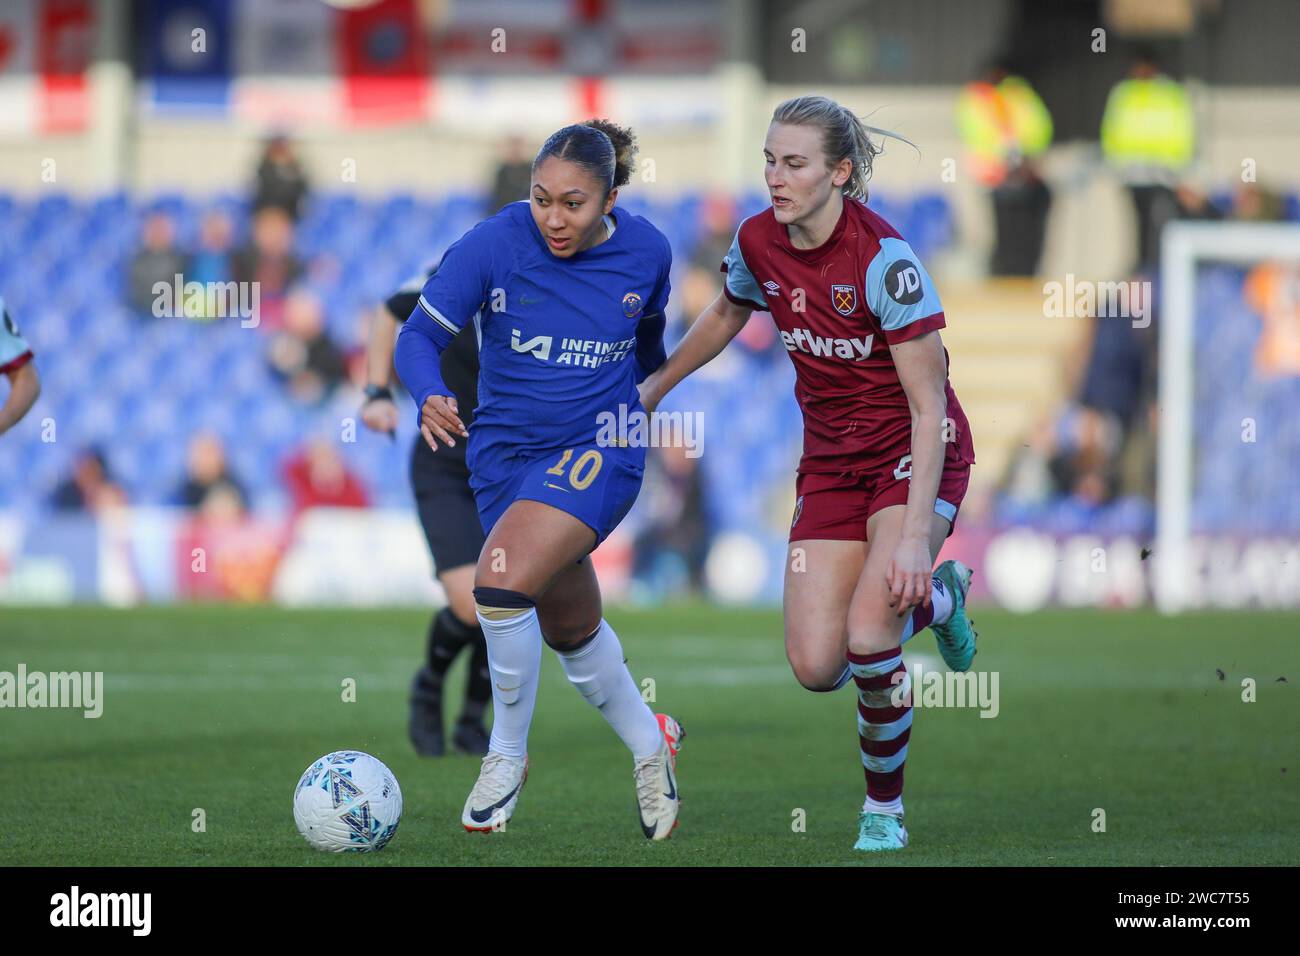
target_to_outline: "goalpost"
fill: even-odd
[[[1197,335],[1198,309],[1202,309],[1202,270],[1223,267],[1240,271],[1276,264],[1281,294],[1277,297],[1281,315],[1269,317],[1284,325],[1282,353],[1289,355],[1290,334],[1300,334],[1300,224],[1179,222],[1168,225],[1162,235],[1159,317],[1159,422],[1156,496],[1155,601],[1161,612],[1175,613],[1200,603],[1195,576],[1196,536],[1216,528],[1199,527],[1196,477],[1213,455],[1240,455],[1246,441],[1254,442],[1255,418],[1243,418],[1239,449],[1230,449],[1225,440],[1227,421],[1219,422],[1218,445],[1207,435],[1198,436],[1197,375],[1209,372],[1208,361],[1225,362],[1225,367],[1240,370],[1244,344],[1254,332],[1254,310],[1216,315],[1215,339],[1223,329],[1223,342]],[[1267,468],[1277,467],[1259,483],[1222,489],[1229,495],[1239,495],[1244,512],[1258,506],[1271,489],[1300,503],[1300,474],[1294,470],[1300,432],[1288,427],[1268,431],[1271,444],[1262,450]],[[1300,406],[1278,408],[1277,395],[1300,391],[1300,366],[1289,372],[1285,367],[1275,376],[1238,378],[1236,386],[1221,381],[1225,399],[1246,394],[1245,403],[1271,394],[1276,404],[1263,410],[1281,422],[1300,415]],[[1300,539],[1300,528],[1292,523],[1298,508],[1282,502],[1280,525],[1263,532],[1260,525],[1268,513],[1255,510],[1239,530],[1242,538],[1274,534]],[[1270,330],[1267,321],[1253,340],[1254,349]],[[1236,277],[1228,274],[1218,288],[1229,290]],[[1241,302],[1247,294],[1243,277]],[[1198,449],[1198,437],[1206,440]]]

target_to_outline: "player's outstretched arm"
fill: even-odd
[[[716,300],[700,314],[686,335],[663,365],[645,379],[639,386],[642,403],[647,412],[653,412],[664,396],[683,379],[716,357],[739,332],[754,310],[729,300],[725,294],[719,294]]]
[[[0,435],[7,431],[22,419],[35,403],[40,393],[39,379],[34,362],[28,361],[20,367],[7,373],[11,385],[10,392],[0,412]]]

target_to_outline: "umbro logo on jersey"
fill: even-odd
[[[782,330],[780,334],[787,350],[804,352],[815,356],[828,357],[833,356],[854,361],[862,361],[868,357],[872,348],[874,333],[863,338],[839,338],[818,336],[806,329],[795,329],[791,332]]]
[[[780,288],[779,284],[772,280],[769,280],[763,283],[764,289],[769,293],[775,295],[780,295]]]

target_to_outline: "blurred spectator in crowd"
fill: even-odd
[[[739,225],[734,201],[725,192],[707,195],[702,204],[700,215],[700,234],[688,259],[685,273],[681,279],[679,296],[681,328],[674,331],[677,336],[683,335],[690,325],[716,298],[722,287],[723,277],[720,267]]]
[[[106,457],[101,448],[91,447],[79,452],[73,461],[72,474],[57,486],[51,497],[51,506],[60,511],[82,511],[94,513],[126,503],[126,495],[122,488],[112,479]]]
[[[238,516],[247,509],[247,496],[243,485],[232,473],[229,467],[224,446],[220,438],[211,432],[200,432],[190,439],[187,451],[186,477],[175,493],[175,499],[178,504],[197,511],[206,516]]]
[[[1045,416],[1034,424],[1026,440],[1013,453],[999,481],[998,490],[1004,504],[1003,516],[1022,519],[1027,515],[1041,515],[1050,506],[1063,502],[1091,509],[1104,505],[1115,496],[1118,480],[1116,465],[1121,443],[1116,421],[1109,416],[1071,401],[1052,416]]]
[[[1046,415],[1035,422],[1025,440],[1019,447],[1014,449],[998,484],[1000,493],[1011,499],[1020,506],[1034,507],[1043,505],[1059,492],[1058,482],[1051,466],[1055,453],[1055,439],[1052,420]]]
[[[278,133],[268,141],[258,165],[252,206],[254,213],[269,208],[282,210],[294,223],[302,216],[305,201],[310,191],[309,183],[292,143],[287,136]]]
[[[1186,178],[1175,187],[1176,217],[1183,220],[1218,220],[1223,218],[1221,211],[1211,202],[1207,193],[1196,183]]]
[[[1154,458],[1153,427],[1158,363],[1154,293],[1150,275],[1138,273],[1123,283],[1129,308],[1113,315],[1107,303],[1099,302],[1097,314],[1088,320],[1086,355],[1077,390],[1077,419],[1063,472],[1068,491],[1102,504],[1118,494],[1154,494]]]
[[[507,204],[529,198],[531,191],[531,157],[526,154],[524,138],[513,134],[505,141],[502,158],[497,166],[490,192],[488,215],[494,214]]]
[[[1251,268],[1246,277],[1243,290],[1245,302],[1258,318],[1260,329],[1255,345],[1252,364],[1255,374],[1265,381],[1300,377],[1300,268],[1292,261],[1264,261]]]
[[[238,282],[258,282],[259,327],[270,332],[280,326],[283,313],[284,299],[293,283],[304,273],[303,265],[294,253],[294,223],[281,208],[271,207],[257,212],[253,217],[250,242],[233,256],[234,277]]]
[[[211,209],[203,217],[200,224],[198,247],[192,257],[188,278],[201,283],[229,281],[233,274],[233,226],[228,215],[219,209]]]
[[[702,204],[700,214],[701,233],[690,255],[677,299],[678,319],[668,331],[669,340],[679,339],[696,319],[721,293],[724,276],[721,270],[722,260],[728,252],[739,225],[736,203],[726,192],[707,195]],[[756,321],[745,324],[734,340],[743,352],[750,355],[776,355],[776,326],[772,321]]]
[[[319,298],[309,290],[297,289],[289,296],[285,304],[283,328],[273,337],[268,350],[268,358],[274,372],[286,382],[293,398],[304,403],[322,402],[347,375],[347,365],[343,354],[326,333],[323,307]]]
[[[283,468],[283,477],[290,496],[292,509],[295,514],[312,507],[364,508],[369,506],[369,496],[362,482],[348,469],[332,442],[327,439],[318,438],[311,441],[287,460]]]
[[[1150,276],[1139,274],[1126,281],[1128,309],[1123,313],[1144,313],[1140,318],[1125,314],[1109,314],[1107,302],[1098,302],[1098,314],[1088,320],[1087,359],[1084,365],[1077,399],[1083,408],[1112,418],[1118,426],[1120,435],[1126,436],[1138,419],[1145,403],[1154,397],[1156,372],[1154,304]],[[1117,301],[1126,301],[1122,295]]]
[[[739,227],[739,218],[735,201],[728,192],[715,192],[706,196],[701,204],[700,217],[700,234],[689,259],[690,266],[708,273],[710,277],[718,279],[717,286],[721,288],[721,262],[729,251],[735,234]],[[696,314],[709,304],[715,296],[709,296],[706,301],[695,303],[700,307],[693,310]]]
[[[170,217],[161,211],[148,214],[143,224],[141,245],[132,258],[129,268],[129,284],[128,293],[130,304],[142,316],[154,316],[153,304],[157,297],[153,286],[162,281],[169,289],[174,287],[177,274],[186,279],[188,259],[175,243],[175,227]],[[181,305],[177,304],[174,310],[179,311]]]
[[[704,485],[698,457],[688,457],[684,447],[653,447],[647,457],[645,484],[639,500],[644,520],[633,542],[633,575],[640,584],[649,588],[654,599],[684,592],[699,593],[703,590],[705,564],[709,547],[708,524],[704,506]]]
[[[1282,195],[1264,187],[1256,182],[1242,182],[1237,188],[1233,196],[1231,218],[1240,221],[1265,222],[1283,221],[1286,217],[1285,199]]]
[[[186,280],[200,283],[204,290],[203,294],[187,296],[184,315],[191,318],[218,318],[224,303],[220,296],[207,294],[213,285],[231,282],[233,274],[233,226],[228,216],[220,210],[212,209],[204,215],[200,224],[198,247],[191,256]]]
[[[963,87],[957,106],[959,130],[977,179],[991,192],[995,224],[995,246],[989,272],[996,276],[1027,276],[1036,274],[1041,256],[1051,199],[1050,190],[1037,172],[1035,160],[1052,144],[1053,121],[1041,98],[1026,80],[1011,73],[1006,63],[997,62],[988,66],[980,77]]]
[[[1130,192],[1137,224],[1137,269],[1149,269],[1158,263],[1160,232],[1166,222],[1180,214],[1174,185],[1193,157],[1195,127],[1191,104],[1183,85],[1162,73],[1150,51],[1140,51],[1128,77],[1110,91],[1102,121],[1101,144],[1106,160],[1116,169]]]

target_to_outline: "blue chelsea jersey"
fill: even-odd
[[[595,442],[603,413],[640,407],[636,384],[664,361],[663,335],[672,254],[666,238],[646,219],[614,209],[615,230],[605,241],[563,260],[552,255],[533,219],[528,200],[510,204],[469,232],[449,248],[436,272],[425,285],[412,319],[424,318],[454,336],[467,321],[476,323],[480,354],[478,402],[470,434],[468,463],[477,483],[500,479],[523,463],[557,450]]]

